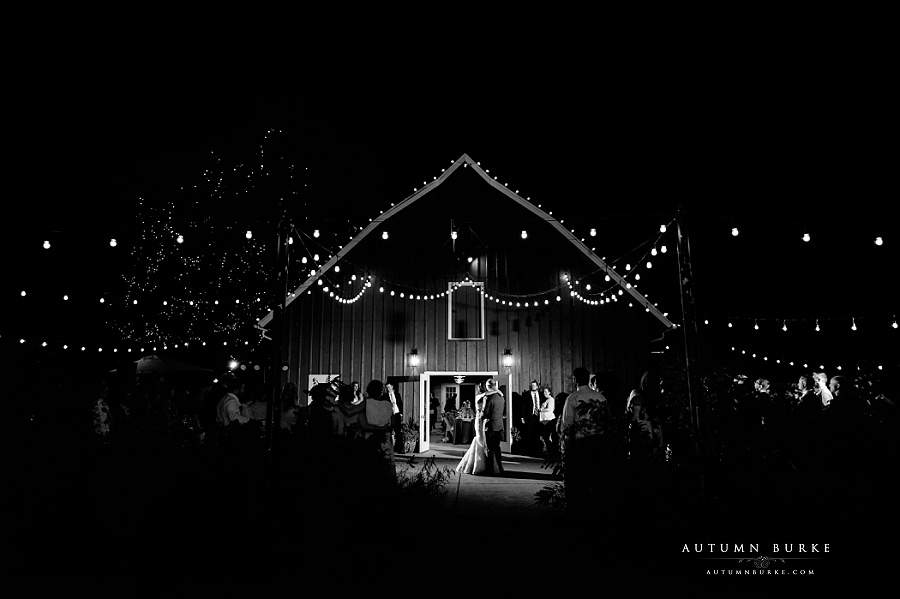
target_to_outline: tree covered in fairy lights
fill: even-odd
[[[163,189],[138,199],[136,214],[137,233],[132,240],[128,264],[121,276],[121,293],[109,322],[127,344],[177,346],[184,344],[254,347],[260,343],[261,333],[254,325],[274,304],[272,277],[275,268],[277,225],[282,217],[294,218],[303,213],[308,198],[304,193],[306,167],[301,166],[294,136],[268,128],[255,145],[224,151],[211,151],[199,174],[176,189]]]

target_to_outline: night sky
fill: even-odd
[[[61,277],[72,287],[96,288],[123,267],[124,253],[110,257],[108,237],[137,235],[142,226],[135,219],[138,197],[162,198],[197,178],[212,151],[235,160],[251,155],[262,130],[290,130],[292,160],[306,169],[313,192],[291,210],[308,218],[364,224],[374,213],[404,198],[465,153],[561,218],[599,228],[598,254],[611,255],[644,238],[683,207],[692,246],[698,315],[711,321],[704,330],[712,356],[736,346],[766,355],[788,350],[796,360],[897,361],[897,331],[891,327],[900,299],[890,276],[898,258],[891,219],[896,192],[884,144],[896,122],[889,112],[890,98],[882,81],[837,64],[829,79],[820,71],[767,70],[751,65],[731,71],[623,70],[595,85],[579,63],[557,68],[536,66],[495,74],[457,66],[439,77],[415,77],[405,71],[357,68],[346,77],[285,77],[285,81],[194,76],[160,66],[119,73],[110,70],[78,71],[63,66],[18,88],[12,130],[17,151],[11,161],[16,199],[7,205],[6,243],[14,253],[4,303],[33,316],[37,327],[59,328],[49,307],[36,308],[17,297],[20,280]],[[249,200],[219,204],[207,217],[251,221],[270,218]],[[52,234],[79,240],[49,259],[40,242]],[[669,275],[672,305],[661,307],[681,321],[675,270]],[[798,330],[812,331],[818,318],[832,336],[803,337]],[[786,345],[782,325],[788,324],[792,341]],[[805,231],[814,236],[808,244],[799,239]],[[854,316],[861,330],[849,334]]]
[[[89,430],[86,397],[93,401],[112,374],[151,350],[111,355],[108,348],[145,345],[122,336],[109,305],[143,289],[123,277],[139,277],[153,256],[131,254],[132,247],[176,247],[163,219],[176,214],[178,231],[190,222],[187,244],[207,244],[217,259],[235,239],[244,248],[263,246],[281,211],[299,228],[343,236],[419,188],[464,154],[583,234],[595,226],[597,253],[610,259],[625,253],[681,214],[691,244],[701,372],[719,369],[787,384],[822,365],[828,375],[882,369],[886,394],[897,402],[900,361],[897,210],[896,143],[898,136],[894,65],[869,14],[859,41],[845,34],[845,7],[834,26],[814,22],[823,9],[790,23],[781,9],[747,37],[733,30],[754,15],[690,14],[701,34],[646,6],[631,24],[567,7],[535,7],[536,23],[489,18],[485,6],[439,5],[439,13],[377,5],[377,19],[345,5],[331,17],[304,5],[284,14],[270,7],[257,25],[241,7],[241,27],[225,27],[207,10],[192,24],[187,10],[140,6],[141,14],[78,7],[79,15],[10,16],[4,81],[4,179],[0,351],[17,440],[11,462],[15,554],[31,559],[41,582],[72,569],[109,589],[116,574],[106,564],[152,554],[158,540],[167,550],[135,565],[131,585],[175,573],[170,554],[196,557],[192,524],[172,536],[185,541],[172,548],[154,523],[172,511],[193,518],[194,503],[180,504],[194,482],[168,476],[168,455],[156,442],[125,447],[119,472],[93,462],[76,445]],[[839,482],[807,501],[822,510],[824,534],[845,518],[859,545],[835,541],[835,559],[822,581],[845,580],[860,590],[870,564],[857,564],[856,553],[870,558],[891,537],[891,496]],[[661,529],[632,540],[640,550],[623,555],[636,576],[618,580],[618,561],[591,563],[586,580],[599,589],[610,581],[700,590],[697,577],[682,585],[672,575],[676,545],[696,542]],[[744,531],[719,542],[753,543],[752,522],[785,522],[810,506],[770,481],[767,489],[740,466],[725,521]],[[674,226],[644,288],[674,322],[682,323]],[[171,295],[198,297],[210,290],[239,294],[206,270],[189,283],[160,267],[149,306]],[[676,521],[700,507],[683,493],[648,487],[647,505],[664,507],[648,522]],[[534,542],[534,555],[558,561],[522,578],[559,586],[556,568],[576,553],[560,537]],[[368,550],[420,542],[400,529],[397,538],[374,536],[321,571],[370,562]],[[233,348],[203,349],[158,352],[223,373]],[[233,537],[238,579],[258,568],[258,538]],[[253,469],[229,466],[218,489],[251,489]],[[392,570],[417,575],[415,550],[394,560]],[[652,346],[677,355],[684,342],[676,330]],[[614,515],[624,527],[646,518],[631,505]],[[885,578],[896,550],[887,547],[872,580]],[[291,543],[292,564],[309,564],[309,547]],[[460,523],[458,539],[435,536],[430,545],[465,542],[472,530]],[[107,536],[140,550],[111,556]],[[228,271],[257,285],[256,275],[229,261]],[[294,521],[294,503],[277,506],[279,520]],[[132,518],[126,493],[134,491],[134,505],[154,506]],[[259,37],[287,44],[278,50],[257,45]],[[884,463],[874,449],[859,465]],[[780,543],[814,542],[788,532]],[[893,470],[875,476],[880,491]],[[255,230],[252,244],[241,238],[246,227]],[[662,16],[663,37],[650,22]],[[173,485],[160,494],[156,477]],[[213,193],[220,175],[228,190]],[[263,136],[268,155],[258,160]],[[801,40],[809,30],[823,39]]]

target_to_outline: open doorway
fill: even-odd
[[[511,384],[511,374],[501,376],[495,371],[480,371],[476,372],[456,371],[426,371],[420,377],[420,451],[427,451],[432,448],[432,444],[440,444],[449,448],[459,447],[464,450],[469,444],[474,433],[474,426],[469,419],[469,409],[474,416],[476,390],[479,384],[492,378],[497,380],[505,400],[504,423],[504,433],[501,450],[508,453],[511,445],[510,429],[511,399],[509,391]]]

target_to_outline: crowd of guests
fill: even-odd
[[[634,466],[633,457],[657,456],[666,461],[672,459],[673,447],[679,459],[702,464],[709,484],[732,488],[737,477],[753,478],[763,472],[778,473],[778,480],[814,481],[818,488],[846,486],[846,480],[858,481],[850,485],[866,485],[875,495],[898,464],[897,435],[899,431],[897,405],[864,376],[852,377],[841,374],[828,377],[824,371],[800,375],[795,383],[773,384],[766,378],[749,379],[740,375],[718,383],[711,377],[705,380],[699,420],[703,443],[692,448],[690,417],[683,390],[673,394],[667,387],[677,387],[675,381],[654,380],[646,372],[639,385],[629,393],[623,414],[597,388],[585,369],[575,369],[576,390],[567,397],[557,422],[568,507],[577,511],[582,504],[596,505],[612,484],[609,473]]]

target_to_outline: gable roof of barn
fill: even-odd
[[[468,165],[490,185],[549,224],[568,240],[592,262],[605,272],[614,281],[667,328],[672,328],[676,326],[655,306],[603,260],[583,242],[551,215],[490,177],[481,167],[465,153],[437,178],[375,218],[346,245],[336,253],[301,284],[285,299],[285,307],[304,293],[359,243],[383,223],[401,211],[407,208],[438,187],[461,166]],[[271,311],[256,324],[259,329],[264,329],[273,318],[275,311]]]

